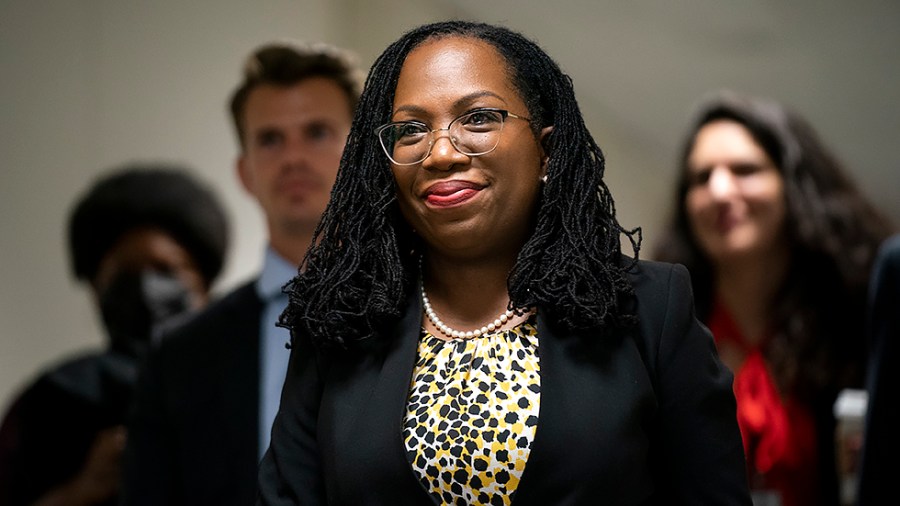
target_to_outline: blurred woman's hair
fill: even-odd
[[[787,216],[784,240],[789,244],[791,253],[788,273],[770,307],[776,317],[772,323],[774,334],[764,350],[779,388],[810,397],[825,384],[855,384],[861,381],[861,369],[849,370],[841,364],[863,364],[865,344],[861,341],[865,300],[870,268],[879,245],[891,232],[891,225],[862,194],[833,154],[825,147],[812,127],[796,113],[772,100],[725,91],[716,94],[701,103],[681,150],[672,223],[656,248],[655,259],[684,264],[691,273],[699,316],[705,320],[713,303],[713,266],[690,231],[685,202],[689,187],[688,161],[697,134],[703,126],[718,120],[730,120],[741,124],[772,160],[783,177]]]

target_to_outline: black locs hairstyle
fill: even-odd
[[[425,41],[447,37],[466,37],[483,41],[494,47],[506,60],[510,77],[529,110],[535,135],[545,126],[554,126],[547,140],[548,170],[534,233],[523,248],[508,279],[511,307],[537,307],[561,328],[576,330],[623,324],[633,321],[621,308],[622,300],[633,292],[625,274],[631,264],[621,260],[619,237],[626,234],[637,256],[640,244],[640,230],[625,231],[616,220],[614,202],[603,180],[604,157],[583,122],[570,78],[535,43],[506,28],[471,22],[451,21],[425,25],[408,32],[386,49],[373,65],[357,108],[330,203],[317,230],[314,244],[304,260],[305,271],[286,287],[291,302],[279,322],[290,329],[307,333],[315,343],[348,344],[377,335],[376,328],[399,317],[415,276],[418,244],[396,207],[394,183],[388,161],[373,132],[380,125],[390,121],[395,90],[402,65],[409,52]]]
[[[135,164],[118,168],[97,180],[75,205],[71,214],[68,231],[69,246],[73,271],[77,279],[92,281],[103,258],[125,233],[144,227],[155,227],[163,230],[190,253],[202,274],[208,288],[222,269],[228,240],[228,228],[226,216],[218,200],[212,192],[196,180],[182,167],[164,164]]]

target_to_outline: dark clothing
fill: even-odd
[[[125,462],[125,505],[251,505],[255,496],[258,457],[259,391],[259,338],[262,303],[251,281],[240,287],[164,338],[158,349],[152,352],[139,378],[134,415],[131,420]]]
[[[609,330],[607,335],[573,335],[556,329],[537,311],[541,382],[540,414],[533,446],[514,499],[514,505],[547,504],[749,504],[741,437],[736,422],[731,373],[719,362],[711,336],[694,318],[689,279],[684,267],[640,261],[630,277],[636,292],[631,310],[640,317],[637,326],[622,330]],[[316,350],[305,335],[296,335],[280,410],[274,425],[272,443],[261,465],[259,505],[367,504],[420,505],[433,504],[410,467],[401,436],[422,318],[421,299],[412,294],[402,318],[376,339],[352,350]]]
[[[898,363],[900,352],[898,345],[900,338],[900,234],[887,240],[882,247],[874,267],[870,295],[868,326],[871,348],[868,368],[867,387],[869,396],[865,430],[865,442],[861,461],[858,502],[859,506],[881,505],[896,502],[897,491],[893,471],[900,449],[900,408],[897,403],[900,398],[900,379]]]
[[[137,369],[136,358],[112,352],[95,352],[67,361],[43,374],[14,401],[0,429],[0,505],[11,506],[31,504],[52,489],[72,479],[81,469],[96,437],[101,430],[124,424],[132,397]],[[113,498],[107,503],[115,504],[117,498]]]

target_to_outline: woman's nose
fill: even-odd
[[[429,156],[422,162],[423,168],[427,168],[439,170],[449,170],[453,165],[468,162],[469,157],[459,152],[452,143],[449,131],[443,130],[434,132],[434,139]]]
[[[737,189],[737,183],[734,176],[728,167],[722,166],[712,168],[708,185],[710,193],[714,199],[721,200],[726,199],[734,195]]]

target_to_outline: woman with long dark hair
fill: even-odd
[[[622,229],[603,178],[604,156],[584,126],[569,77],[533,42],[505,28],[469,22],[444,22],[413,29],[387,48],[372,68],[353,123],[332,198],[298,276],[288,287],[291,301],[281,321],[292,330],[292,356],[270,448],[260,468],[261,504],[511,504],[645,504],[649,503],[740,504],[749,503],[729,372],[717,359],[711,337],[693,317],[688,277],[682,267],[637,261],[640,233]],[[622,256],[619,239],[627,236],[636,258]]]
[[[873,256],[890,229],[884,218],[867,202],[807,122],[783,106],[771,100],[722,91],[701,104],[682,151],[672,228],[658,247],[656,259],[685,264],[691,275],[699,316],[712,330],[722,359],[736,375],[735,390],[751,485],[758,496],[777,497],[784,506],[836,504],[838,499],[835,465],[833,404],[840,388],[861,386],[865,355],[863,320],[867,281]]]

